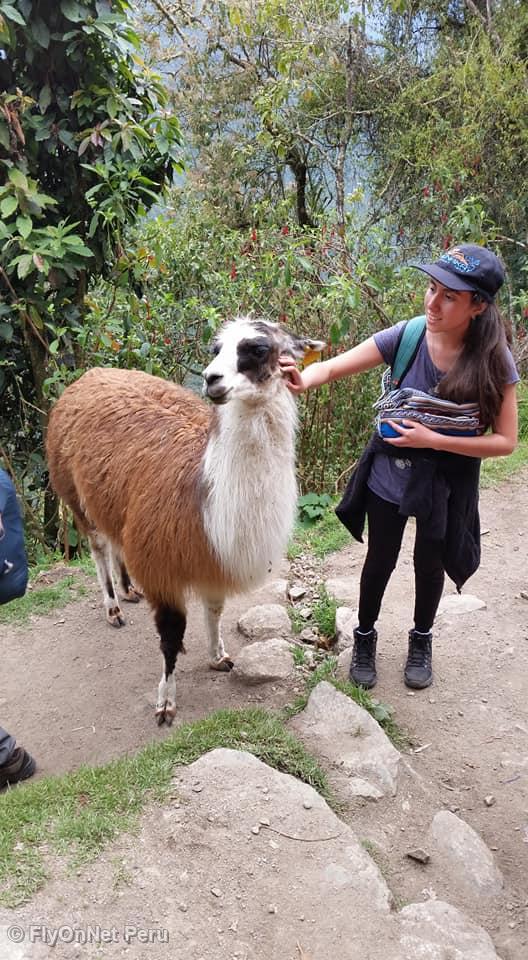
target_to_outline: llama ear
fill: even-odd
[[[306,337],[299,337],[290,334],[288,338],[288,343],[283,351],[285,353],[292,353],[294,357],[299,358],[313,362],[313,360],[318,359],[320,354],[326,346],[326,342]]]

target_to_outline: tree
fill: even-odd
[[[158,76],[148,68],[139,53],[139,41],[128,20],[129,0],[0,0],[0,244],[0,341],[4,346],[0,369],[0,393],[2,400],[2,439],[7,448],[39,457],[54,376],[60,379],[76,368],[76,336],[83,323],[85,294],[92,275],[108,275],[115,267],[126,271],[125,228],[158,201],[175,168],[180,170],[180,125],[168,109],[167,93]],[[36,442],[27,435],[31,428],[37,432]]]

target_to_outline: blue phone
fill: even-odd
[[[379,426],[378,431],[381,436],[385,438],[396,438],[401,436],[388,422],[382,421]],[[399,424],[403,429],[410,429],[410,427],[405,425],[400,421],[395,420],[394,422]]]

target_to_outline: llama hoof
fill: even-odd
[[[118,606],[110,608],[107,612],[107,619],[110,625],[117,628],[125,625],[126,621],[119,607]]]
[[[156,708],[155,714],[157,725],[161,726],[165,723],[169,726],[171,726],[176,714],[176,706],[170,701],[166,701],[165,703],[158,706]]]
[[[131,586],[128,590],[123,596],[123,598],[126,602],[133,603],[139,603],[142,598],[143,600],[143,593],[137,588]]]
[[[230,672],[233,668],[234,662],[227,654],[219,660],[210,663],[210,668],[217,671],[222,672]]]

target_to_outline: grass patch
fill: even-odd
[[[392,709],[387,705],[376,699],[364,688],[356,686],[350,682],[341,680],[336,676],[337,662],[337,657],[328,657],[307,677],[306,691],[297,698],[293,704],[284,708],[283,715],[287,719],[301,712],[304,708],[313,689],[323,680],[332,684],[336,689],[352,699],[360,706],[369,712],[379,724],[389,738],[398,749],[407,749],[410,745],[410,740],[395,722]]]
[[[323,558],[351,543],[351,536],[335,515],[334,510],[336,501],[325,512],[322,518],[310,526],[296,525],[293,538],[288,548],[288,559],[293,560],[301,554],[308,552],[319,558]]]
[[[289,615],[293,633],[296,635],[300,634],[304,628],[308,626],[307,622],[300,614],[298,608],[288,604],[287,611],[288,615]]]
[[[304,666],[307,660],[306,650],[304,646],[295,645],[292,651],[293,661],[296,666]]]
[[[46,615],[59,608],[87,594],[87,588],[75,575],[69,574],[54,584],[35,588],[23,596],[12,601],[0,607],[0,624],[26,624],[32,615]]]
[[[162,743],[151,744],[133,757],[127,757],[97,768],[86,767],[65,776],[51,777],[10,790],[0,796],[0,902],[11,907],[28,900],[46,879],[45,852],[65,855],[74,865],[92,858],[121,831],[136,829],[140,812],[147,801],[161,801],[167,796],[174,766],[188,764],[217,746],[247,750],[271,766],[312,785],[324,798],[335,806],[324,772],[299,742],[286,730],[280,717],[260,709],[248,709],[243,711],[222,710],[200,721],[183,725]]]
[[[79,572],[92,577],[95,573],[95,568],[91,556],[86,556],[79,560],[72,561],[66,568],[72,572],[66,574],[54,583],[41,585],[35,582],[41,573],[52,572],[55,565],[64,561],[57,555],[50,558],[44,559],[30,568],[29,577],[30,584],[35,584],[24,596],[0,607],[0,624],[26,624],[33,615],[47,615],[59,608],[86,595],[87,591],[86,585],[79,576]]]
[[[481,474],[481,482],[483,487],[490,487],[500,483],[508,479],[528,463],[528,439],[521,439],[515,451],[507,457],[487,458],[482,461]]]
[[[324,583],[320,583],[318,587],[319,599],[312,605],[312,616],[319,629],[320,635],[329,639],[334,639],[336,631],[336,613],[339,602],[329,595]]]

